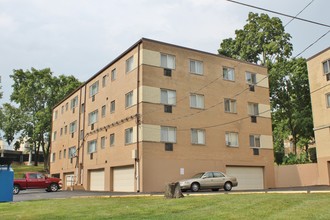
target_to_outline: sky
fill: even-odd
[[[223,39],[234,37],[235,29],[242,29],[245,24],[249,12],[267,13],[272,17],[278,17],[282,20],[284,25],[292,19],[278,15],[232,3],[225,0],[107,0],[0,0],[0,72],[3,95],[0,104],[10,101],[11,87],[13,83],[10,77],[14,69],[21,69],[26,70],[32,67],[37,69],[50,68],[55,75],[73,75],[81,81],[85,81],[91,77],[137,41],[143,37],[217,54],[219,46]],[[295,16],[299,12],[307,5],[312,2],[298,17],[330,25],[330,0],[236,0],[252,5]],[[294,48],[293,56],[297,55],[322,35],[327,32],[330,28],[317,25],[297,20],[293,20],[285,29],[292,37],[291,42]],[[301,56],[307,58],[330,46],[330,33],[304,52]]]

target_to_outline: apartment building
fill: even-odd
[[[307,60],[308,71],[311,95],[312,109],[313,113],[314,129],[315,138],[317,153],[319,180],[319,185],[330,185],[330,46],[328,48],[318,53]]]
[[[148,192],[163,191],[166,184],[190,177],[199,171],[214,170],[223,171],[238,178],[239,185],[236,189],[261,189],[274,187],[274,165],[267,68],[218,55],[153,40],[143,38],[94,75],[53,109],[51,156],[51,174],[63,178],[65,187],[73,185],[82,187],[86,190]]]

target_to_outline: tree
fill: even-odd
[[[20,109],[17,108],[7,103],[5,103],[2,110],[1,117],[1,122],[2,120],[1,127],[2,131],[3,129],[4,134],[3,136],[6,141],[10,146],[15,138],[15,136],[22,128],[22,115]]]
[[[291,36],[285,32],[282,22],[278,17],[271,18],[266,14],[259,14],[250,12],[248,16],[247,23],[243,29],[235,31],[235,38],[224,39],[220,45],[219,54],[246,61],[267,66],[269,75],[270,93],[272,113],[272,121],[275,159],[277,163],[282,163],[284,152],[284,140],[291,136],[296,156],[296,146],[304,146],[307,152],[309,142],[313,139],[313,127],[311,105],[306,60],[301,58],[290,60],[293,48],[290,42]]]
[[[224,40],[220,45],[219,54],[246,61],[267,66],[272,62],[284,60],[290,57],[292,53],[292,44],[290,43],[291,35],[285,32],[282,22],[279,18],[275,17],[271,18],[266,14],[261,14],[249,12],[247,23],[242,30],[235,30],[236,35],[235,39],[230,38]]]
[[[50,144],[52,115],[52,107],[81,84],[74,76],[64,76],[54,77],[50,69],[48,68],[40,70],[32,68],[30,70],[23,71],[22,69],[12,71],[15,72],[10,76],[14,81],[13,88],[13,92],[11,96],[11,100],[19,104],[22,111],[25,117],[25,121],[23,129],[23,135],[29,137],[29,141],[32,145],[36,160],[34,161],[34,165],[38,165],[38,157],[41,146],[43,151],[45,163],[44,164],[46,170],[48,168]]]

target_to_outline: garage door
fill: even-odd
[[[65,178],[65,189],[68,189],[68,187],[72,187],[74,185],[75,181],[75,177],[73,173],[69,173],[64,175],[65,176],[64,180]]]
[[[226,172],[228,175],[236,177],[238,181],[238,186],[233,188],[233,190],[237,190],[258,189],[264,189],[264,181],[263,168],[261,167],[226,167]]]
[[[129,166],[127,167],[118,167],[113,169],[113,191],[122,192],[133,192],[134,190],[134,168],[133,166]]]
[[[90,190],[93,191],[104,191],[105,185],[104,170],[96,170],[94,171],[90,171]]]

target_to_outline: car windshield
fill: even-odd
[[[205,174],[203,173],[197,173],[199,174],[195,174],[192,178],[200,178]]]

